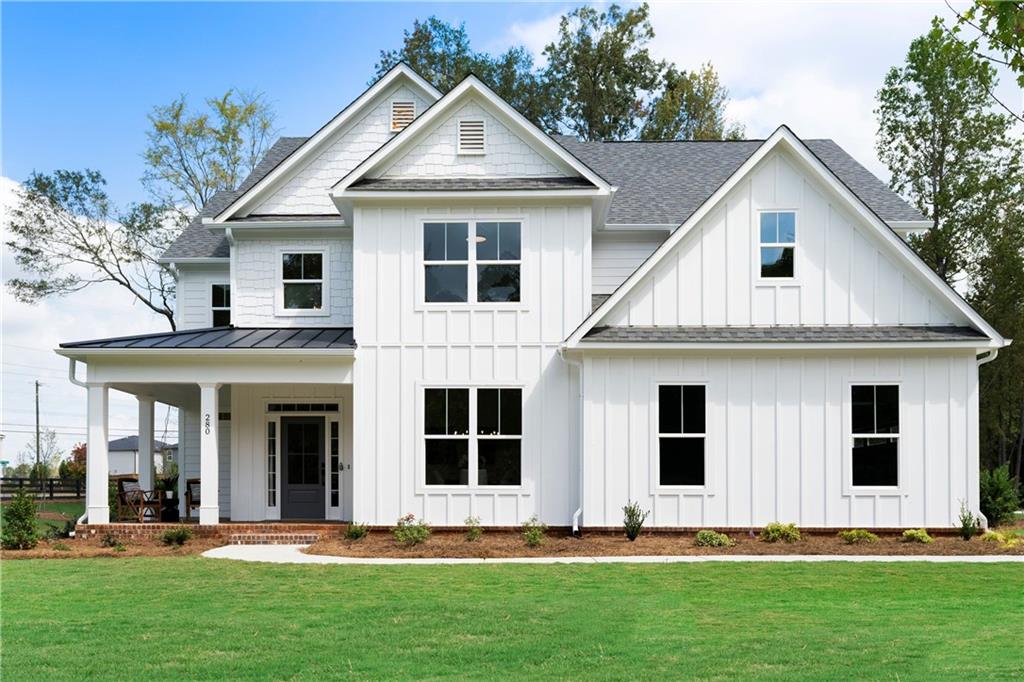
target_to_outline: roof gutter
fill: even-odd
[[[154,356],[167,357],[234,357],[243,356],[247,357],[318,356],[354,357],[355,348],[227,348],[220,349],[208,348],[127,348],[123,347],[107,348],[83,347],[85,348],[58,348],[53,352],[76,361],[92,356],[115,357],[121,356],[132,357],[150,357]]]

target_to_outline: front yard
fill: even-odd
[[[187,557],[5,561],[2,565],[3,679],[274,678],[521,677],[625,678],[700,677],[965,679],[1024,676],[1024,657],[1005,638],[1024,629],[1024,595],[1021,564],[783,564],[476,566],[288,566],[240,563]]]

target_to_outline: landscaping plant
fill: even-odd
[[[1020,542],[1020,540],[1009,533],[1005,533],[989,530],[982,535],[980,539],[985,542],[993,542],[998,543],[1004,547],[1009,548],[1017,546]]]
[[[0,543],[4,549],[32,549],[38,544],[39,538],[38,531],[36,527],[36,505],[33,497],[25,488],[19,488],[3,511],[3,525]]]
[[[987,519],[990,526],[996,526],[1009,522],[1020,505],[1016,480],[1009,475],[1009,465],[1008,463],[990,470],[982,470],[980,474],[980,509]]]
[[[466,532],[465,535],[467,541],[473,542],[479,539],[483,533],[479,517],[470,516],[465,519]]]
[[[903,532],[902,537],[902,541],[907,542],[912,542],[926,544],[933,542],[933,538],[927,533],[925,529],[921,528],[922,529],[908,529]]]
[[[735,544],[727,534],[708,529],[697,531],[694,542],[695,546],[702,547],[728,547]]]
[[[760,535],[760,540],[771,543],[782,542],[791,543],[800,541],[801,537],[800,533],[796,525],[791,523],[785,524],[774,522],[765,526]]]
[[[977,533],[980,527],[980,522],[963,501],[961,500],[959,516],[959,532],[962,539],[968,542]]]
[[[394,538],[400,544],[409,547],[425,542],[429,537],[431,533],[431,527],[423,520],[417,520],[414,514],[411,513],[399,518],[396,525],[391,531]]]
[[[626,536],[630,541],[634,541],[639,535],[645,520],[650,512],[642,510],[637,502],[630,502],[623,507],[624,517],[623,523]]]
[[[57,551],[70,551],[71,547],[65,543],[61,542],[57,542],[52,545],[53,549]]]
[[[864,529],[851,529],[838,532],[838,536],[848,544],[875,543],[879,540],[878,536],[871,532]]]
[[[345,532],[344,536],[346,539],[355,541],[363,538],[367,536],[369,532],[369,525],[353,522],[348,527]]]
[[[548,529],[547,525],[538,521],[537,516],[533,514],[522,526],[522,535],[527,546],[532,547],[538,547],[543,544],[546,533]]]
[[[101,536],[100,541],[100,545],[103,547],[114,547],[121,543],[112,533],[108,532]]]
[[[164,545],[169,545],[182,546],[194,537],[191,529],[182,526],[166,530],[161,536],[161,540]]]

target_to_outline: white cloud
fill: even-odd
[[[547,60],[543,54],[545,47],[557,39],[560,18],[567,9],[535,21],[527,22],[516,22],[509,26],[506,37],[501,41],[501,45],[496,51],[503,50],[512,45],[522,45],[533,55],[536,66],[546,66]]]

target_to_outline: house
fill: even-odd
[[[396,66],[309,138],[281,138],[237,190],[216,195],[163,257],[178,278],[177,332],[61,344],[73,378],[88,387],[88,523],[107,522],[107,390],[138,394],[141,423],[151,425],[153,400],[179,406],[182,470],[202,480],[200,522],[335,518],[385,526],[409,511],[439,527],[461,525],[470,514],[488,525],[517,525],[533,515],[552,526],[618,527],[628,500],[652,511],[648,523],[660,527],[758,527],[775,520],[810,527],[953,526],[961,501],[978,511],[978,367],[1009,343],[914,254],[900,235],[928,227],[923,218],[831,140],[802,140],[784,125],[763,141],[591,143],[547,136],[472,75],[443,95],[405,65]]]
[[[127,436],[109,442],[107,447],[109,471],[110,475],[139,473],[139,436]],[[152,440],[151,458],[157,471],[163,471],[165,460],[172,461],[176,459],[177,446],[165,443],[158,440]]]

